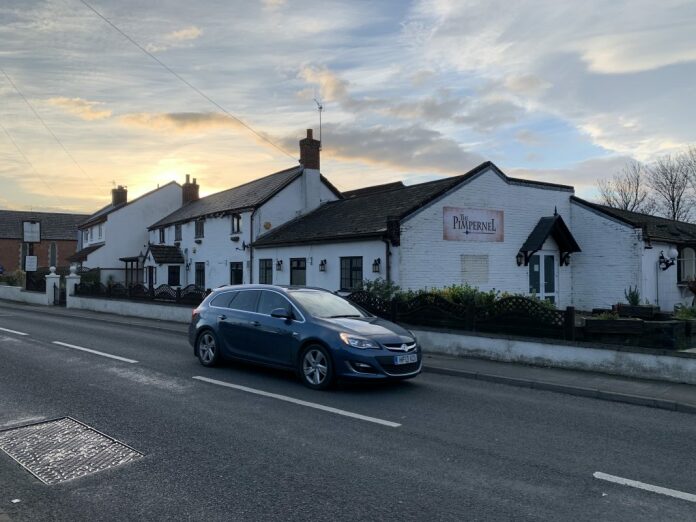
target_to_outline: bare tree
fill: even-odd
[[[668,155],[659,158],[648,168],[648,185],[654,191],[660,213],[669,219],[687,221],[692,217],[692,206],[694,202],[694,194],[692,186],[691,151],[674,156]]]
[[[637,212],[650,213],[655,210],[656,205],[647,184],[648,175],[645,166],[640,162],[633,160],[626,163],[619,173],[615,174],[611,179],[598,181],[598,185],[601,201],[604,205],[619,209]]]

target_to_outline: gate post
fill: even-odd
[[[75,286],[80,283],[81,277],[76,274],[77,267],[75,265],[71,265],[70,270],[70,274],[66,278],[66,305],[69,309],[71,306],[71,297],[74,297]]]
[[[45,276],[46,284],[45,295],[46,293],[46,304],[50,306],[51,305],[56,305],[55,298],[55,287],[60,287],[60,275],[56,274],[56,267],[49,267],[50,273]]]

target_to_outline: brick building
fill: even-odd
[[[87,216],[80,214],[50,213],[21,211],[0,210],[0,264],[6,274],[23,267],[23,261],[26,256],[31,255],[37,256],[38,267],[47,267],[51,266],[64,267],[70,264],[67,258],[77,250],[78,244],[78,223],[85,220]],[[23,242],[24,222],[38,222],[40,226],[40,241],[36,243],[27,243]]]

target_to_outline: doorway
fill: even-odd
[[[535,295],[539,298],[555,304],[558,300],[557,281],[557,270],[558,262],[556,253],[545,253],[541,253],[532,255],[529,262],[529,293]]]

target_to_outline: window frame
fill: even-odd
[[[195,221],[195,225],[194,238],[197,239],[201,239],[205,237],[205,220],[203,219],[198,219],[196,220]]]
[[[239,234],[241,233],[242,221],[242,216],[239,214],[235,214],[231,215],[231,234]]]
[[[687,250],[690,250],[693,254],[690,260],[692,262],[692,266],[690,272],[692,279],[696,279],[696,246],[692,245],[688,245],[683,247],[679,249],[678,254],[678,261],[677,265],[678,271],[678,282],[682,284],[688,283],[689,279],[685,277],[685,265],[687,260],[684,255]]]
[[[205,266],[206,266],[205,262],[195,262],[194,269],[194,283],[196,287],[204,289],[206,288],[205,283],[206,283],[205,278],[206,280],[205,273]],[[200,271],[202,274],[202,285],[198,284],[199,280],[198,273],[199,275],[199,268],[203,268]]]
[[[364,276],[364,261],[363,256],[343,256],[345,257],[340,257],[339,264],[340,265],[339,284],[340,291],[347,292],[353,292],[361,289]],[[359,272],[359,279],[355,285],[354,275]],[[347,280],[350,284],[350,286],[343,285]],[[355,264],[359,259],[359,270]],[[347,269],[347,278],[344,272]],[[347,267],[345,265],[347,262]]]
[[[273,258],[259,258],[259,274],[258,272],[259,279],[259,284],[266,284],[273,285]],[[270,277],[265,277],[269,275],[270,273]]]
[[[304,257],[300,258],[290,258],[290,286],[307,286],[307,279],[306,281],[307,274],[307,259]],[[299,283],[293,282],[293,276],[296,271],[302,272],[304,281],[303,283]],[[296,264],[300,264],[301,261],[302,266],[298,267],[292,266]]]
[[[58,254],[57,243],[54,241],[52,241],[49,246],[49,267],[54,266],[52,267],[56,267],[58,262]]]
[[[163,227],[159,229],[159,242],[160,244],[164,244],[166,241],[166,235],[165,228]]]
[[[229,261],[230,269],[230,285],[243,284],[244,276],[244,262],[239,262]],[[232,276],[233,270],[241,272],[241,281],[238,283],[234,282]]]
[[[167,284],[170,286],[181,286],[181,265],[168,265],[167,276]],[[174,284],[172,281],[172,269],[176,269],[176,281]]]
[[[180,224],[175,224],[174,227],[174,240],[177,241],[181,241],[182,239],[182,225]]]

